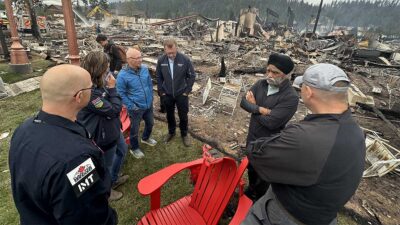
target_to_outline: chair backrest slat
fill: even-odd
[[[207,224],[212,225],[217,224],[231,197],[244,171],[239,171],[235,162],[232,158],[224,157],[224,158],[214,163],[206,165],[205,161],[202,166],[192,195],[190,206],[198,212],[203,218]],[[242,167],[243,162],[240,167]]]
[[[223,175],[227,169],[225,164],[227,163],[223,162],[214,167],[212,172],[206,176],[211,176],[210,182],[208,184],[204,190],[202,190],[203,194],[203,196],[199,205],[197,209],[200,214],[204,216],[205,209],[210,210],[209,206],[215,201],[215,195],[217,190],[220,185],[221,187],[221,179],[225,179],[227,177],[223,177],[220,175]]]
[[[196,208],[195,205],[198,204],[201,199],[201,197],[202,193],[199,191],[202,187],[203,186],[207,185],[208,181],[210,177],[205,175],[210,168],[206,166],[204,160],[203,163],[200,169],[199,175],[195,185],[194,190],[192,194],[190,205],[191,207]]]
[[[203,176],[198,178],[196,185],[200,185],[197,193],[196,194],[197,197],[193,203],[192,207],[198,210],[200,206],[204,199],[205,198],[209,197],[209,193],[205,190],[209,189],[213,189],[215,187],[218,178],[215,176],[219,176],[219,174],[222,168],[222,163],[216,163],[218,164],[213,164],[209,166],[207,166],[203,164],[202,166],[207,167]]]
[[[231,185],[227,188],[227,191],[226,198],[224,198],[220,208],[219,208],[218,212],[216,212],[214,217],[212,221],[208,221],[207,224],[211,224],[214,225],[218,223],[222,214],[224,211],[232,195],[239,183],[243,174],[246,169],[248,165],[248,160],[246,156],[245,158],[243,158],[236,172]]]
[[[231,166],[222,172],[220,178],[221,176],[220,184],[213,194],[214,198],[212,202],[209,202],[210,204],[207,209],[203,214],[204,219],[208,223],[213,220],[213,219],[221,207],[225,208],[225,206],[221,204],[225,198],[230,198],[231,196],[232,195],[227,192],[227,188],[231,186],[231,185],[235,185],[237,184],[233,184],[233,178],[235,177],[236,171],[236,164],[234,164],[235,165]],[[229,164],[232,164],[230,161]],[[226,166],[228,165],[224,165],[224,167]]]

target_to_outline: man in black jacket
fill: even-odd
[[[124,63],[123,60],[123,56],[121,56],[122,53],[118,46],[111,40],[108,39],[106,35],[102,34],[98,34],[97,38],[96,36],[96,41],[104,48],[104,52],[108,54],[110,58],[110,71],[112,72],[115,77],[121,69]]]
[[[248,157],[254,168],[261,178],[271,183],[267,193],[254,204],[242,225],[258,224],[313,225],[335,225],[337,213],[356,191],[364,169],[365,149],[365,141],[363,132],[351,115],[347,100],[347,91],[350,81],[344,71],[336,66],[329,64],[319,64],[309,67],[304,73],[301,83],[301,96],[305,105],[312,113],[304,118],[301,122],[289,125],[278,135],[266,138],[261,138],[250,144]]]
[[[188,134],[188,121],[189,101],[188,96],[192,90],[195,79],[195,74],[192,63],[188,57],[177,51],[177,45],[176,41],[172,39],[164,40],[164,48],[165,54],[161,56],[158,60],[156,71],[158,86],[158,90],[160,97],[160,101],[164,101],[167,114],[168,128],[169,132],[165,141],[168,142],[175,136],[176,125],[175,114],[175,104],[177,108],[180,122],[179,125],[182,139],[185,146],[189,148],[190,144]]]
[[[67,64],[53,67],[44,74],[40,84],[41,94],[43,102],[42,108],[36,116],[27,120],[15,130],[11,141],[9,159],[13,197],[20,216],[20,224],[39,224],[43,225],[64,224],[118,224],[116,212],[109,206],[108,200],[111,186],[111,178],[104,164],[103,152],[92,141],[89,134],[82,125],[75,121],[79,111],[88,104],[91,94],[92,84],[90,75],[87,71],[80,67]]]
[[[290,58],[283,54],[277,54],[275,53],[270,55],[267,66],[266,78],[256,82],[242,99],[241,104],[242,108],[251,114],[250,122],[246,145],[255,140],[262,137],[266,137],[280,132],[295,113],[297,109],[299,99],[297,94],[289,82],[290,74],[294,67],[294,64]],[[249,186],[245,194],[254,201],[258,199],[265,194],[269,184],[261,179],[254,170],[250,162],[248,168]]]

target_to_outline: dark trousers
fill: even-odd
[[[180,122],[179,125],[181,133],[182,138],[183,137],[187,136],[188,128],[188,121],[189,103],[188,96],[181,95],[174,98],[173,96],[169,95],[165,95],[164,97],[163,95],[167,116],[169,134],[175,134],[176,127],[175,112],[175,105],[176,105]]]
[[[154,123],[153,112],[153,107],[149,108],[151,109],[144,109],[130,110],[128,111],[131,123],[130,136],[130,141],[132,149],[135,150],[139,148],[139,143],[138,139],[139,133],[140,123],[143,118],[145,125],[145,127],[142,136],[143,141],[144,140],[148,140],[150,137]]]
[[[295,218],[284,209],[281,204],[278,200],[273,192],[272,188],[269,188],[265,195],[253,204],[253,205],[248,212],[246,217],[240,225],[284,225],[305,225],[302,223]],[[328,225],[337,225],[337,219],[335,218]]]
[[[165,113],[166,112],[165,105],[165,99],[164,101],[165,97],[166,96],[160,96],[160,110],[158,110],[162,113]]]
[[[246,191],[246,195],[254,201],[256,201],[262,197],[266,192],[267,191],[270,184],[267,182],[261,179],[251,164],[248,164],[248,168],[247,166],[248,171],[249,185],[248,189]]]

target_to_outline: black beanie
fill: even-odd
[[[270,55],[267,65],[268,64],[269,66],[269,64],[273,65],[283,72],[284,74],[288,74],[293,70],[294,66],[294,64],[290,57],[286,55],[278,53],[274,53]]]

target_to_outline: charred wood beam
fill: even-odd
[[[226,77],[226,66],[224,61],[224,57],[221,57],[221,68],[218,76],[221,77]]]
[[[354,60],[353,58],[352,62],[356,64],[367,66],[371,66],[383,68],[387,68],[400,69],[400,65],[389,65],[377,63],[366,60]]]
[[[373,106],[369,106],[365,104],[359,103],[357,103],[362,109],[373,112],[386,123],[391,130],[400,138],[400,130],[387,119],[381,110]],[[400,118],[399,116],[399,112],[396,112],[397,116],[396,118]],[[388,110],[383,110],[387,113]],[[394,112],[393,110],[392,112]]]
[[[219,141],[212,138],[208,137],[201,136],[192,130],[191,131],[190,126],[188,132],[190,133],[192,137],[211,146],[219,151],[224,154],[236,160],[237,161],[241,161],[241,159],[237,156],[232,154],[227,151],[227,147],[223,146]],[[154,118],[158,120],[163,122],[167,122],[165,115],[154,113]]]
[[[255,73],[253,74],[258,73],[266,73],[266,68],[264,67],[251,67],[247,68],[242,68],[234,70],[234,73],[239,74],[246,74],[244,73],[250,74]]]
[[[385,115],[391,117],[393,117],[395,119],[400,119],[400,113],[399,111],[389,110],[391,109],[376,108],[380,111]],[[361,109],[372,112],[374,112],[371,106],[367,105],[363,103],[357,102],[357,105],[361,107]]]

